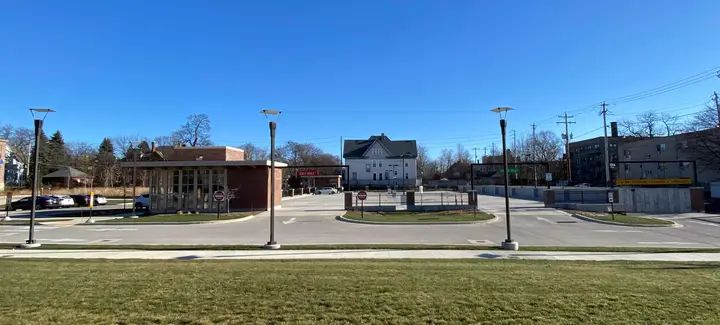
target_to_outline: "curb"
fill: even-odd
[[[602,224],[621,226],[632,227],[660,228],[677,228],[684,227],[683,225],[668,219],[673,224],[669,225],[665,225],[643,224],[628,224],[616,222],[595,219],[577,214],[569,214],[573,217],[585,221]]]
[[[498,221],[499,219],[494,213],[492,219],[476,221],[468,221],[446,222],[388,222],[370,221],[366,221],[346,218],[342,216],[336,216],[336,220],[344,222],[361,224],[380,225],[448,225],[477,224],[492,223]]]
[[[100,225],[104,226],[113,225],[178,225],[187,225],[210,224],[223,224],[240,222],[244,221],[249,220],[255,217],[257,215],[253,215],[245,217],[234,219],[214,221],[197,221],[175,222],[106,222],[98,221],[92,224],[80,223],[75,225],[82,226],[91,226]]]

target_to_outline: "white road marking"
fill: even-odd
[[[555,224],[555,222],[553,222],[545,218],[541,217],[537,217],[536,216],[537,220],[546,222],[548,223]]]
[[[689,242],[638,242],[638,244],[645,245],[696,245],[699,243]]]
[[[594,232],[598,232],[615,233],[640,233],[644,231],[639,230],[591,230]]]
[[[84,230],[91,231],[101,232],[114,231],[135,231],[139,229],[127,228],[101,228],[99,229],[90,228]]]
[[[88,240],[83,239],[65,238],[61,238],[57,239],[37,239],[37,241],[46,242],[85,242]]]
[[[0,237],[7,236],[11,236],[20,234],[21,233],[17,233],[7,232],[9,233],[4,233],[0,234]]]
[[[720,224],[707,222],[703,221],[687,220],[687,222],[689,222],[704,225],[718,227],[720,227]]]
[[[296,218],[292,218],[286,221],[283,221],[283,224],[287,224],[294,223],[296,220]]]

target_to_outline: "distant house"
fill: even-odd
[[[471,180],[470,163],[468,162],[457,161],[450,166],[443,174],[443,177],[449,180]]]
[[[371,186],[375,187],[398,186],[418,186],[420,181],[417,176],[417,145],[415,140],[392,140],[383,133],[363,140],[345,140],[343,157],[350,170],[350,185],[354,187]]]

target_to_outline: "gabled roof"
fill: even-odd
[[[68,168],[62,168],[56,171],[46,175],[41,178],[65,178],[69,177],[73,178],[82,177],[87,177],[87,174],[76,169],[71,167],[66,167]]]
[[[372,136],[366,140],[344,140],[344,147],[343,158],[363,158],[365,153],[369,150],[372,145],[377,142],[387,150],[390,158],[399,158],[403,157],[408,158],[417,158],[417,145],[415,140],[391,140],[383,134],[379,136]]]

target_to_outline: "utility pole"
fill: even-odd
[[[518,153],[516,141],[516,130],[512,130],[513,148],[512,150],[513,154],[513,159],[515,163],[514,168],[517,168]],[[515,176],[516,180],[518,179],[519,173],[516,173]],[[510,171],[505,171],[508,172]]]
[[[474,152],[474,159],[475,163],[478,163],[477,154],[477,152],[478,148],[474,147],[472,148]]]
[[[608,105],[603,101],[601,105],[602,109],[600,113],[603,117],[604,141],[604,154],[605,176],[605,186],[610,187],[611,180],[610,179],[610,171],[609,152],[609,148],[607,132],[607,126],[606,117],[608,112],[607,107]]]
[[[496,152],[495,143],[493,142],[492,144],[491,155],[495,155],[497,154]]]
[[[718,124],[720,127],[720,100],[717,92],[714,92],[714,94],[713,98],[716,108],[718,116]],[[720,74],[718,77],[720,78]]]
[[[340,165],[343,165],[343,138],[344,137],[340,136],[340,155],[339,157],[340,161]]]
[[[564,115],[560,115],[557,117],[565,119],[564,120],[556,123],[565,125],[565,131],[564,136],[566,144],[566,156],[567,170],[568,176],[567,174],[568,183],[572,181],[571,170],[571,164],[569,142],[571,136],[569,133],[569,125],[577,122],[567,120],[574,117],[570,116],[565,111]]]
[[[532,153],[532,161],[536,163],[536,138],[535,134],[537,125],[533,123],[531,126],[532,126],[532,143],[531,147]],[[533,165],[533,172],[535,187],[537,187],[537,185],[538,179],[537,181],[536,165]]]

